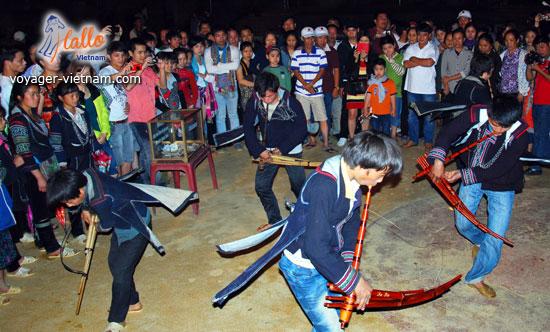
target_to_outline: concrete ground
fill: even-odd
[[[294,299],[276,265],[271,266],[238,296],[232,299],[222,309],[211,307],[211,297],[271,246],[267,245],[255,252],[231,258],[221,258],[213,245],[253,234],[257,226],[265,222],[265,215],[254,190],[254,167],[247,152],[229,148],[216,154],[215,159],[221,189],[215,192],[212,188],[206,163],[199,168],[200,215],[195,217],[189,207],[176,218],[161,208],[154,219],[154,230],[166,247],[167,256],[161,257],[149,247],[136,272],[135,279],[144,308],[143,312],[127,315],[127,331],[310,331],[310,325]],[[450,292],[432,302],[403,310],[389,311],[374,311],[352,317],[348,331],[550,331],[550,231],[550,170],[542,176],[527,178],[524,192],[517,197],[508,237],[516,243],[514,248],[505,247],[500,264],[487,281],[497,292],[497,298],[487,300],[461,282],[455,285]],[[401,181],[396,186],[384,185],[372,198],[366,246],[363,256],[362,269],[375,288],[398,290],[432,287],[459,274],[465,274],[471,266],[471,245],[458,234],[453,225],[452,213],[443,199],[426,181],[412,184],[410,179],[415,170],[414,160],[422,152],[419,147],[404,151],[405,167]],[[11,303],[0,307],[0,331],[102,331],[105,325],[110,299],[111,278],[106,259],[110,236],[100,235],[80,315],[74,315],[79,276],[65,272],[59,261],[48,261],[32,244],[20,245],[22,253],[41,257],[39,261],[30,266],[36,275],[23,279],[10,278],[10,282],[22,288],[21,294],[11,296]],[[292,198],[285,170],[281,170],[273,186],[282,206],[283,197]],[[307,159],[319,161],[329,156],[319,148],[304,152]],[[83,265],[83,254],[66,260],[71,266],[81,269]],[[481,210],[478,214],[482,222],[487,220]]]

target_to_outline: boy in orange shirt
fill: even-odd
[[[397,90],[394,82],[385,75],[386,65],[385,61],[379,58],[374,63],[373,70],[374,74],[370,78],[368,82],[368,87],[365,96],[365,105],[363,111],[363,130],[369,129],[369,121],[372,130],[383,133],[390,136],[391,116],[395,116],[396,108],[396,96]],[[375,115],[369,120],[368,115]]]

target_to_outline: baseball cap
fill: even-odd
[[[16,41],[20,42],[24,42],[26,36],[24,32],[20,31],[16,31],[13,35],[13,39]]]
[[[313,28],[311,27],[303,27],[301,31],[301,37],[304,38],[313,37],[315,36],[315,32]]]
[[[322,26],[318,26],[317,28],[316,26],[314,33],[315,33],[315,37],[328,36],[328,31],[326,27]]]
[[[463,11],[460,11],[457,17],[457,19],[461,17],[465,17],[471,19],[472,19],[472,16],[470,11],[466,10],[461,10]]]

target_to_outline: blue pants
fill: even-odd
[[[310,269],[299,266],[293,263],[283,254],[279,263],[279,267],[291,289],[296,299],[313,326],[312,331],[319,332],[342,331],[340,327],[338,310],[324,307],[325,300],[325,296],[329,295],[327,284],[327,280],[315,269]]]
[[[419,140],[419,122],[423,121],[424,126],[423,131],[425,144],[433,144],[434,136],[434,123],[432,120],[432,116],[431,114],[423,116],[419,118],[415,111],[409,109],[408,120],[408,132],[410,140],[417,144]],[[416,102],[421,101],[430,101],[435,102],[437,97],[436,94],[419,94],[415,93],[407,92],[408,103]]]
[[[331,92],[323,94],[325,107],[327,119],[327,122],[329,130],[329,133],[332,125],[332,107],[333,97]]]
[[[477,283],[483,280],[485,276],[491,273],[497,265],[500,259],[503,241],[485,233],[471,223],[459,212],[455,211],[455,224],[459,232],[472,243],[480,248],[472,267],[465,277],[465,283]],[[469,185],[461,185],[460,189],[459,196],[469,210],[475,214],[482,198],[486,195],[488,204],[487,210],[488,214],[488,228],[500,235],[504,237],[508,228],[513,206],[515,194],[514,191],[497,191],[485,190],[481,188],[481,183]]]
[[[238,105],[238,94],[235,92],[231,92],[226,95],[219,93],[215,93],[215,96],[218,106],[215,117],[217,133],[222,133],[227,131],[226,122],[226,118],[229,118],[230,125],[230,129],[236,129],[239,125],[239,121],[237,109]]]
[[[391,115],[387,114],[389,115],[377,115],[377,118],[374,118],[374,117],[370,119],[370,124],[372,128],[375,132],[377,132],[385,134],[389,136],[390,134],[390,128],[392,120],[392,119]]]
[[[401,127],[401,120],[402,106],[403,102],[402,97],[397,97],[396,95],[396,115],[391,117],[391,126],[399,128]]]
[[[139,160],[140,166],[145,170],[140,175],[140,176],[144,184],[150,184],[149,170],[150,170],[152,158],[151,157],[151,148],[149,140],[148,125],[145,123],[134,122],[129,124],[135,137],[135,142],[139,148]]]
[[[534,136],[534,142],[533,153],[535,157],[550,159],[550,105],[534,105],[533,108]],[[536,165],[534,168],[540,169],[540,165]]]

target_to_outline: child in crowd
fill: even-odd
[[[246,109],[246,104],[253,92],[254,88],[254,82],[256,74],[256,69],[251,66],[252,58],[254,54],[252,43],[244,41],[240,44],[241,58],[240,65],[237,71],[236,75],[240,93],[240,101],[242,109]]]
[[[386,63],[384,59],[379,58],[374,61],[373,69],[374,73],[370,78],[368,82],[369,85],[365,97],[365,106],[363,109],[363,117],[367,119],[370,114],[377,116],[370,119],[370,125],[374,131],[383,133],[389,136],[392,117],[396,117],[396,90],[395,83],[386,76]],[[367,130],[369,125],[369,119],[363,122],[363,130]]]
[[[280,87],[290,92],[292,87],[291,79],[292,75],[288,68],[280,64],[280,58],[281,52],[278,47],[271,47],[267,49],[266,56],[270,64],[262,70],[274,74],[278,78],[280,83]]]
[[[178,90],[180,98],[180,104],[186,108],[191,108],[195,106],[197,102],[199,95],[198,88],[193,71],[188,66],[190,59],[188,59],[188,51],[182,48],[178,48],[173,51],[177,61],[173,72],[176,76],[178,84]]]
[[[159,52],[157,56],[157,64],[159,79],[159,96],[156,104],[158,109],[161,111],[172,110],[177,110],[181,109],[180,98],[178,92],[178,83],[176,78],[172,73],[174,66],[175,68],[176,59],[173,52]]]
[[[394,82],[396,88],[395,103],[395,112],[391,119],[391,137],[395,139],[397,136],[397,131],[401,124],[402,98],[402,86],[403,76],[405,75],[406,69],[403,64],[403,55],[397,52],[394,40],[391,36],[385,36],[380,41],[383,52],[380,56],[385,62],[386,66],[386,76]]]

